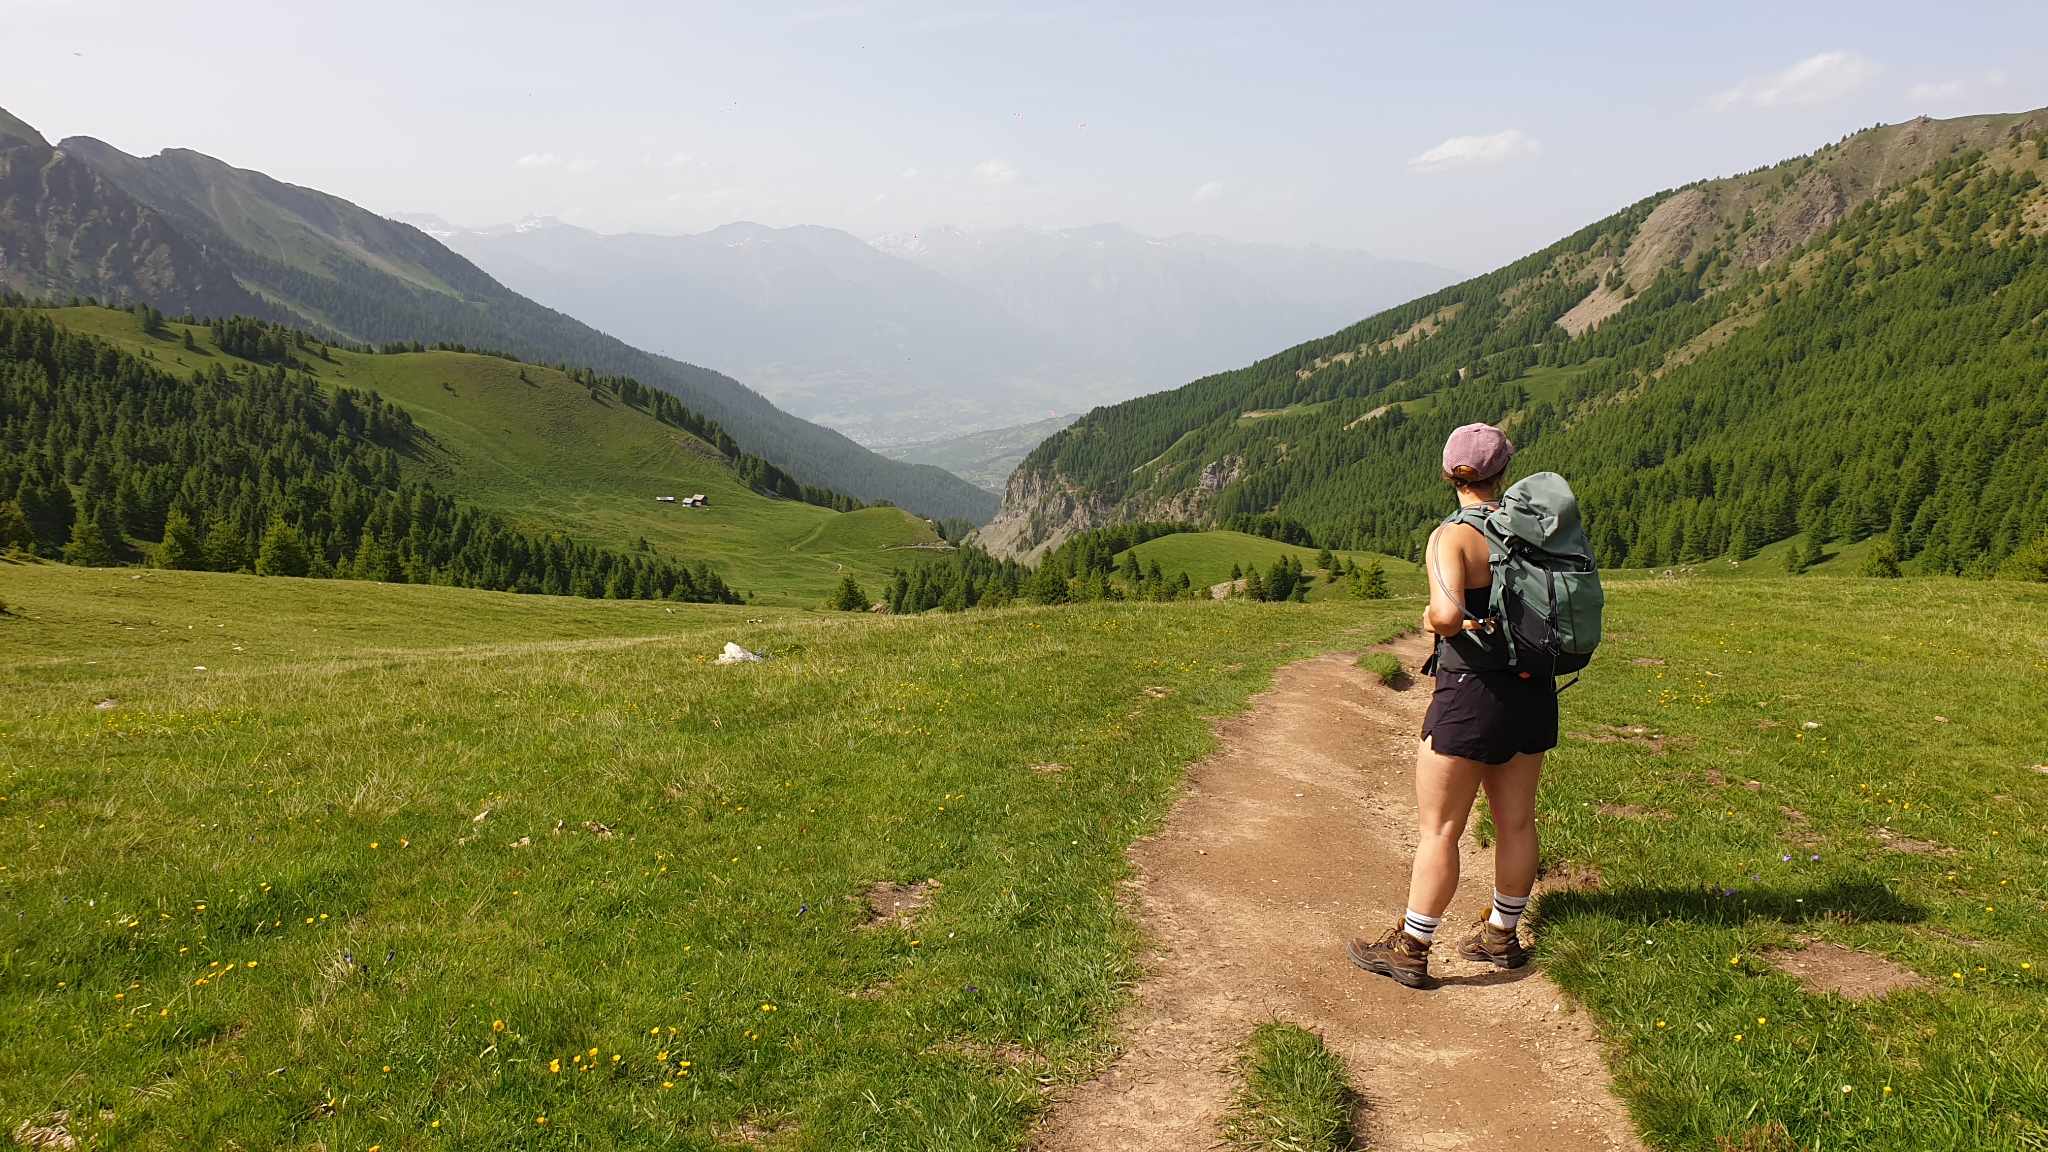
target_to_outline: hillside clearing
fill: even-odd
[[[477,354],[440,351],[372,355],[334,349],[328,361],[308,357],[307,367],[325,387],[345,386],[373,391],[410,412],[432,443],[403,466],[410,474],[532,530],[560,530],[579,540],[630,551],[644,538],[658,553],[711,562],[735,588],[773,603],[815,605],[832,591],[842,564],[865,582],[880,583],[897,563],[885,549],[938,541],[929,523],[897,508],[877,507],[848,515],[797,501],[765,496],[750,489],[711,445],[606,395],[601,397],[556,369]],[[181,375],[210,364],[246,364],[214,346],[207,327],[166,324],[161,338],[142,335],[132,313],[94,308],[69,308],[51,313],[61,325],[99,337]],[[656,503],[656,495],[706,493],[707,508]],[[185,351],[180,338],[189,331],[197,350]],[[815,537],[832,541],[824,548],[805,542]]]

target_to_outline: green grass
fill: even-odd
[[[1779,1122],[1796,1148],[2040,1149],[2048,1135],[2048,772],[2048,638],[2048,588],[1943,580],[1824,580],[1809,577],[1766,581],[1616,580],[1610,589],[1607,643],[1580,685],[1563,697],[1564,729],[1576,735],[1639,725],[1665,737],[1666,750],[1569,736],[1552,759],[1540,805],[1546,857],[1598,868],[1600,888],[1541,900],[1539,945],[1546,969],[1602,1021],[1620,1090],[1656,1147],[1703,1148]],[[1812,937],[1883,956],[1924,978],[1922,988],[1859,1004],[1807,992],[1764,957]],[[1920,854],[1887,847],[1878,828],[1932,847]]]
[[[1039,1077],[1079,1077],[1105,1057],[1141,942],[1117,903],[1129,843],[1163,816],[1184,765],[1210,747],[1209,718],[1237,710],[1277,663],[1326,647],[1378,641],[1412,605],[1113,605],[900,618],[511,596],[441,588],[0,564],[0,695],[0,1113],[7,1126],[65,1109],[81,1142],[97,1147],[710,1148],[743,1121],[810,1148],[1015,1148],[1044,1100]],[[923,919],[905,929],[863,927],[866,886],[927,879],[942,884]],[[730,639],[773,657],[760,665],[718,668],[710,659]]]
[[[1156,561],[1169,578],[1185,570],[1197,586],[1211,586],[1229,580],[1233,564],[1247,569],[1254,564],[1262,573],[1282,556],[1295,556],[1315,579],[1310,599],[1351,599],[1348,585],[1327,586],[1315,570],[1317,549],[1285,544],[1266,538],[1233,531],[1205,531],[1171,534],[1137,545],[1133,550],[1143,565]],[[1425,579],[1418,565],[1396,558],[1368,552],[1333,552],[1337,557],[1355,559],[1362,567],[1377,557],[1387,572],[1390,590],[1396,595],[1422,594]]]
[[[1370,672],[1384,685],[1393,686],[1406,675],[1398,657],[1386,652],[1370,652],[1360,656],[1356,662],[1357,666]]]
[[[1613,575],[1623,578],[1657,575],[1668,572],[1713,579],[1786,579],[1785,553],[1804,540],[1795,537],[1763,546],[1748,560],[1736,561],[1727,556],[1663,565],[1651,570],[1637,569],[1611,570]],[[1859,577],[1863,562],[1876,542],[1875,536],[1854,542],[1836,540],[1823,545],[1823,558],[1799,577]]]
[[[842,567],[877,585],[904,555],[898,549],[939,540],[930,524],[897,508],[872,508],[846,516],[801,502],[766,498],[745,487],[712,447],[612,398],[593,400],[586,388],[553,369],[451,351],[377,356],[335,351],[332,364],[311,361],[322,383],[372,390],[407,409],[432,439],[404,468],[416,477],[530,528],[565,531],[581,540],[629,550],[643,537],[664,554],[711,562],[734,588],[773,603],[815,605],[836,587]],[[144,337],[132,313],[90,307],[53,311],[56,321],[138,352],[181,374],[212,363],[239,364],[213,346],[206,327],[190,328],[201,351],[185,352],[180,341],[185,325],[167,324],[163,338]],[[711,498],[706,509],[656,503],[655,496],[695,494]]]
[[[1274,1020],[1258,1026],[1247,1042],[1243,1069],[1244,1083],[1225,1122],[1225,1135],[1235,1147],[1266,1152],[1346,1152],[1356,1146],[1351,1117],[1356,1100],[1342,1059],[1327,1049],[1319,1035],[1293,1023]]]
[[[1043,1101],[1039,1079],[1080,1076],[1103,1059],[1140,942],[1116,903],[1129,841],[1157,824],[1184,765],[1209,747],[1207,718],[1237,709],[1277,663],[1314,650],[1364,647],[1412,619],[1417,602],[1118,604],[906,618],[515,596],[436,588],[0,563],[0,860],[0,1122],[70,1111],[79,1137],[113,1147],[228,1146],[707,1147],[743,1120],[807,1147],[1016,1147]],[[2048,1132],[2048,588],[1953,581],[1643,579],[1612,581],[1607,646],[1563,703],[1565,733],[1540,799],[1546,860],[1598,871],[1597,886],[1547,895],[1535,910],[1542,963],[1602,1028],[1619,1092],[1656,1148],[1710,1148],[1782,1128],[1785,1147],[2038,1150]],[[1767,957],[1812,938],[1881,956],[1922,978],[1920,987],[1857,1003],[1805,990]],[[866,884],[940,880],[933,907],[909,929],[861,927]],[[727,639],[774,657],[737,669],[709,663]],[[1589,739],[1635,726],[1663,745]],[[603,1071],[575,1071],[595,1046]]]

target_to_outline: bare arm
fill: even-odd
[[[1462,597],[1467,581],[1467,562],[1465,551],[1456,536],[1443,540],[1444,530],[1441,525],[1431,536],[1425,550],[1425,558],[1429,579],[1429,603],[1423,618],[1423,628],[1440,636],[1452,636],[1472,625],[1465,613]]]

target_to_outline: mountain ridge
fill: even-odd
[[[357,343],[444,342],[504,350],[530,360],[567,363],[631,377],[668,392],[726,428],[748,451],[768,459],[807,484],[834,488],[868,501],[885,500],[932,515],[984,520],[995,504],[985,492],[936,468],[902,464],[875,455],[841,434],[789,415],[738,381],[688,362],[647,352],[521,296],[411,224],[391,221],[341,199],[181,148],[137,158],[90,137],[73,137],[51,148],[33,130],[11,129],[0,148],[0,285],[44,297],[87,296],[118,302],[145,300],[168,312],[221,317],[239,314],[291,324]]]
[[[1523,259],[1230,372],[1096,411],[1039,446],[1008,481],[1003,512],[977,538],[997,554],[1035,556],[1072,533],[1123,521],[1274,515],[1297,519],[1328,544],[1410,553],[1444,506],[1432,456],[1450,426],[1472,420],[1502,423],[1525,449],[1517,464],[1568,469],[1590,512],[1629,538],[1600,537],[1605,561],[1639,564],[1736,552],[1797,532],[1849,535],[1901,531],[1908,556],[1936,537],[1935,521],[1989,520],[1930,554],[1935,569],[1994,562],[2034,527],[2030,515],[1977,508],[1975,494],[1896,492],[1883,473],[1920,454],[1982,454],[1987,470],[2010,466],[2015,448],[1973,417],[1939,415],[1949,394],[1991,390],[2027,412],[2048,402],[2011,356],[2032,319],[2008,314],[2035,297],[2048,212],[2040,185],[2048,110],[1874,127],[1778,165],[1656,193]],[[1987,332],[1986,342],[1934,351],[1958,338],[1938,325],[1913,346],[1895,340],[1926,314]],[[1829,480],[1820,459],[1893,498],[1893,508],[1844,510],[1848,479]],[[1878,394],[1931,415],[1914,429],[1869,406]],[[1834,439],[1806,444],[1801,430],[1773,422],[1799,419],[1838,427]],[[1710,403],[1749,432],[1747,440],[1698,417]],[[1870,330],[1865,312],[1893,309],[1893,329]],[[1839,379],[1870,376],[1858,392],[1842,392]],[[1795,441],[1814,451],[1814,460],[1787,455]],[[1884,346],[1891,369],[1869,361]]]

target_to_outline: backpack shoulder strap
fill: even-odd
[[[1460,611],[1468,620],[1479,621],[1497,616],[1500,610],[1500,566],[1507,555],[1502,542],[1496,538],[1496,534],[1487,530],[1488,519],[1495,506],[1491,505],[1462,506],[1441,522],[1440,528],[1460,524],[1474,528],[1488,543],[1490,566],[1493,570],[1493,595],[1488,618],[1475,615],[1465,607],[1465,598],[1461,593],[1450,588],[1434,555],[1426,556],[1426,565],[1439,588],[1458,606]],[[1438,537],[1433,534],[1432,545]]]

